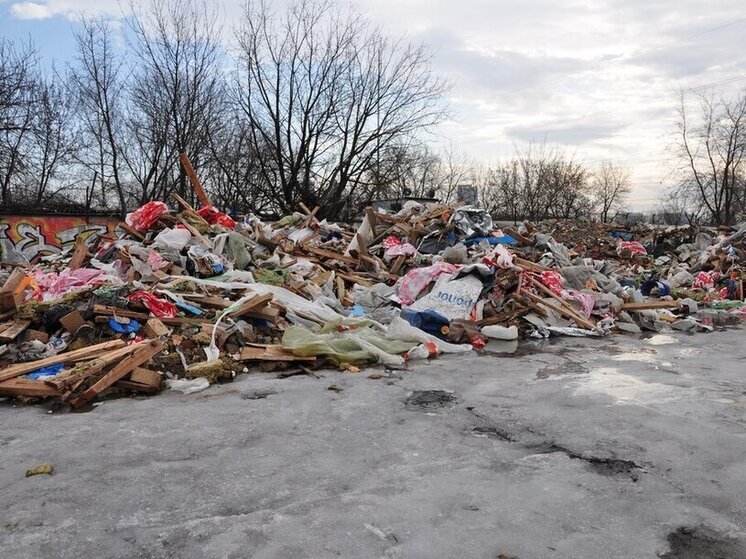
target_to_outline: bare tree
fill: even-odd
[[[623,209],[631,190],[631,184],[629,172],[622,167],[613,165],[609,160],[601,163],[601,167],[593,176],[591,183],[591,195],[599,213],[599,217],[604,224],[615,216],[611,214],[613,210],[615,214]]]
[[[186,171],[178,164],[178,153],[186,151],[198,172],[209,157],[211,127],[218,117],[223,91],[222,67],[224,54],[219,43],[222,32],[222,24],[219,14],[209,3],[196,0],[165,0],[152,2],[139,10],[132,9],[133,15],[129,19],[129,44],[133,57],[133,72],[129,90],[130,98],[129,125],[133,135],[130,148],[125,151],[127,166],[138,185],[138,202],[142,203],[150,199],[167,197],[174,188],[185,198],[194,201],[194,193],[187,185]]]
[[[25,198],[37,205],[42,205],[60,194],[69,201],[74,200],[75,193],[71,191],[72,184],[62,176],[69,172],[78,147],[74,126],[72,100],[69,92],[63,81],[64,76],[55,75],[38,84],[38,99],[35,105],[33,123],[33,141],[26,156],[26,165]]]
[[[408,142],[406,138],[436,122],[442,116],[441,97],[444,84],[433,75],[425,49],[388,39],[353,13],[338,14],[331,3],[309,0],[293,2],[281,18],[275,17],[264,2],[247,4],[241,28],[238,33],[242,66],[237,98],[246,115],[255,146],[265,148],[269,158],[260,163],[264,182],[273,192],[279,212],[291,211],[300,202],[321,206],[323,215],[337,215],[371,177],[382,174],[370,172],[381,165],[383,151]]]
[[[0,202],[7,206],[13,202],[13,182],[24,169],[26,162],[25,158],[28,144],[33,133],[34,112],[39,92],[39,83],[36,52],[31,43],[18,45],[6,39],[0,39]]]
[[[704,94],[698,95],[699,109],[695,123],[692,122],[691,113],[683,93],[681,97],[678,126],[680,139],[681,169],[681,184],[693,188],[702,204],[707,208],[711,221],[717,224],[732,224],[744,209],[744,161],[746,157],[746,91],[739,96],[730,100]]]
[[[590,199],[588,195],[588,183],[589,173],[583,166],[567,156],[558,148],[532,144],[507,162],[488,170],[486,179],[480,190],[480,202],[491,214],[515,221],[522,219],[541,220],[551,218],[560,218],[567,219],[587,216],[590,212]]]
[[[76,60],[70,71],[71,90],[78,100],[78,117],[83,138],[83,148],[80,152],[80,161],[84,169],[98,179],[92,183],[85,199],[91,203],[95,197],[101,207],[109,207],[112,190],[117,201],[119,210],[124,213],[127,208],[127,196],[122,167],[122,146],[126,138],[124,111],[124,85],[126,79],[124,61],[115,55],[110,26],[105,19],[84,19],[75,35],[76,45]],[[96,197],[96,186],[99,193]]]

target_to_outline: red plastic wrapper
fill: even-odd
[[[128,299],[130,302],[134,302],[138,301],[142,302],[145,307],[157,317],[162,318],[175,318],[177,314],[177,310],[176,306],[168,301],[159,298],[150,293],[143,291],[139,291],[130,295]]]
[[[617,253],[621,254],[625,249],[629,251],[631,255],[638,254],[647,255],[647,251],[644,246],[640,243],[636,241],[620,241],[617,247]]]
[[[697,289],[704,289],[706,290],[714,287],[715,279],[714,275],[703,271],[699,271],[694,277],[692,288]]]
[[[228,215],[218,210],[213,206],[206,206],[197,211],[197,213],[210,224],[213,225],[217,224],[229,229],[234,229],[237,223]]]
[[[563,289],[563,285],[564,281],[562,277],[558,272],[554,271],[542,271],[540,275],[541,279],[541,283],[547,287],[554,293],[559,296],[561,296]]]
[[[163,213],[167,212],[168,208],[165,203],[158,201],[152,201],[147,203],[133,212],[127,214],[125,221],[128,225],[140,232],[148,231]]]

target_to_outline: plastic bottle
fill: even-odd
[[[413,311],[406,308],[402,310],[401,317],[408,321],[411,325],[437,337],[445,339],[449,331],[449,326],[450,322],[447,318],[432,310],[419,311]]]
[[[488,325],[481,328],[481,333],[485,336],[493,339],[504,340],[516,340],[518,337],[518,330],[516,326],[505,327],[500,325]]]

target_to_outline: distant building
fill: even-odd
[[[473,185],[469,184],[462,184],[457,186],[457,197],[459,201],[463,202],[468,205],[477,205],[478,198],[478,194],[477,187]]]

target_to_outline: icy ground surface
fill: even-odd
[[[278,380],[275,373],[252,373],[191,396],[168,392],[150,398],[109,400],[87,413],[48,413],[48,408],[0,402],[0,556],[12,558],[407,558],[679,558],[746,558],[746,340],[743,329],[707,334],[668,334],[650,337],[617,336],[611,339],[565,339],[542,344],[521,341],[516,352],[512,344],[491,345],[484,356],[446,357],[413,365],[407,370],[364,369],[361,373],[322,371],[323,378],[298,376]],[[24,478],[25,470],[49,462],[57,473]]]

